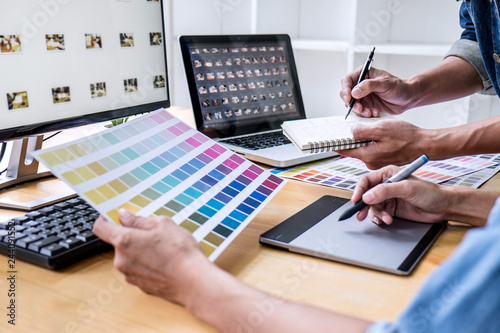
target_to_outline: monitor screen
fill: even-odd
[[[159,0],[103,0],[71,1],[5,0],[0,2],[0,74],[0,141],[91,123],[134,115],[170,105],[169,97],[163,11],[163,3]]]
[[[219,36],[181,36],[180,41],[193,107],[198,129],[208,135],[221,137],[258,132],[259,131],[279,128],[283,121],[305,117],[290,40],[287,35],[223,35]]]

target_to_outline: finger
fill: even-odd
[[[115,223],[111,223],[105,219],[101,215],[95,222],[93,226],[93,230],[96,236],[97,236],[102,240],[109,244],[113,244],[113,241],[120,232],[120,226],[116,225]]]
[[[379,225],[383,223],[388,225],[392,224],[393,220],[393,216],[383,209],[381,205],[374,205],[370,207],[369,214],[369,218],[375,223]]]
[[[370,205],[378,204],[390,199],[398,198],[406,201],[411,200],[414,196],[415,190],[415,186],[407,180],[403,180],[395,183],[389,183],[381,184],[364,193],[362,197],[364,202]],[[414,202],[410,202],[411,204],[415,204]]]
[[[126,209],[120,209],[119,214],[120,220],[123,226],[131,228],[141,229],[146,230],[150,230],[157,226],[158,222],[156,218],[148,218],[135,216],[131,212]]]
[[[367,191],[377,185],[382,183],[388,179],[394,174],[400,170],[400,168],[393,166],[388,166],[381,169],[362,175],[359,179],[354,190],[352,199],[354,203],[361,200],[362,194],[365,203],[370,204],[369,202],[365,201],[365,198],[363,194],[367,194]]]

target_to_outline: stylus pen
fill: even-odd
[[[394,183],[402,180],[408,177],[419,168],[423,165],[429,161],[426,155],[422,155],[406,167],[395,174],[383,183]],[[367,206],[367,205],[362,199],[356,203],[350,208],[344,211],[344,212],[339,218],[339,222],[349,218]]]
[[[363,81],[368,73],[371,67],[375,50],[375,47],[373,47],[370,52],[366,60],[359,77],[356,85],[357,85]],[[351,97],[350,103],[349,103],[346,116],[345,115],[345,120],[348,117],[356,100],[355,99]]]

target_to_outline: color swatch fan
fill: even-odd
[[[35,152],[34,156],[110,221],[119,224],[118,209],[123,207],[140,216],[168,215],[178,224],[191,232],[212,262],[242,230],[284,184],[283,180],[249,161],[242,158],[187,125],[164,110],[159,110],[97,134],[52,148]]]

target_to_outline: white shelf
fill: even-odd
[[[320,51],[334,51],[347,52],[350,47],[349,43],[345,41],[323,40],[315,40],[294,39],[292,42],[292,47],[295,49],[307,50]]]
[[[355,52],[368,53],[374,45],[376,48],[376,54],[399,55],[427,56],[443,56],[450,50],[451,44],[423,44],[415,43],[417,44],[409,43],[383,43],[385,44],[365,45],[361,45],[353,46],[353,51]]]

